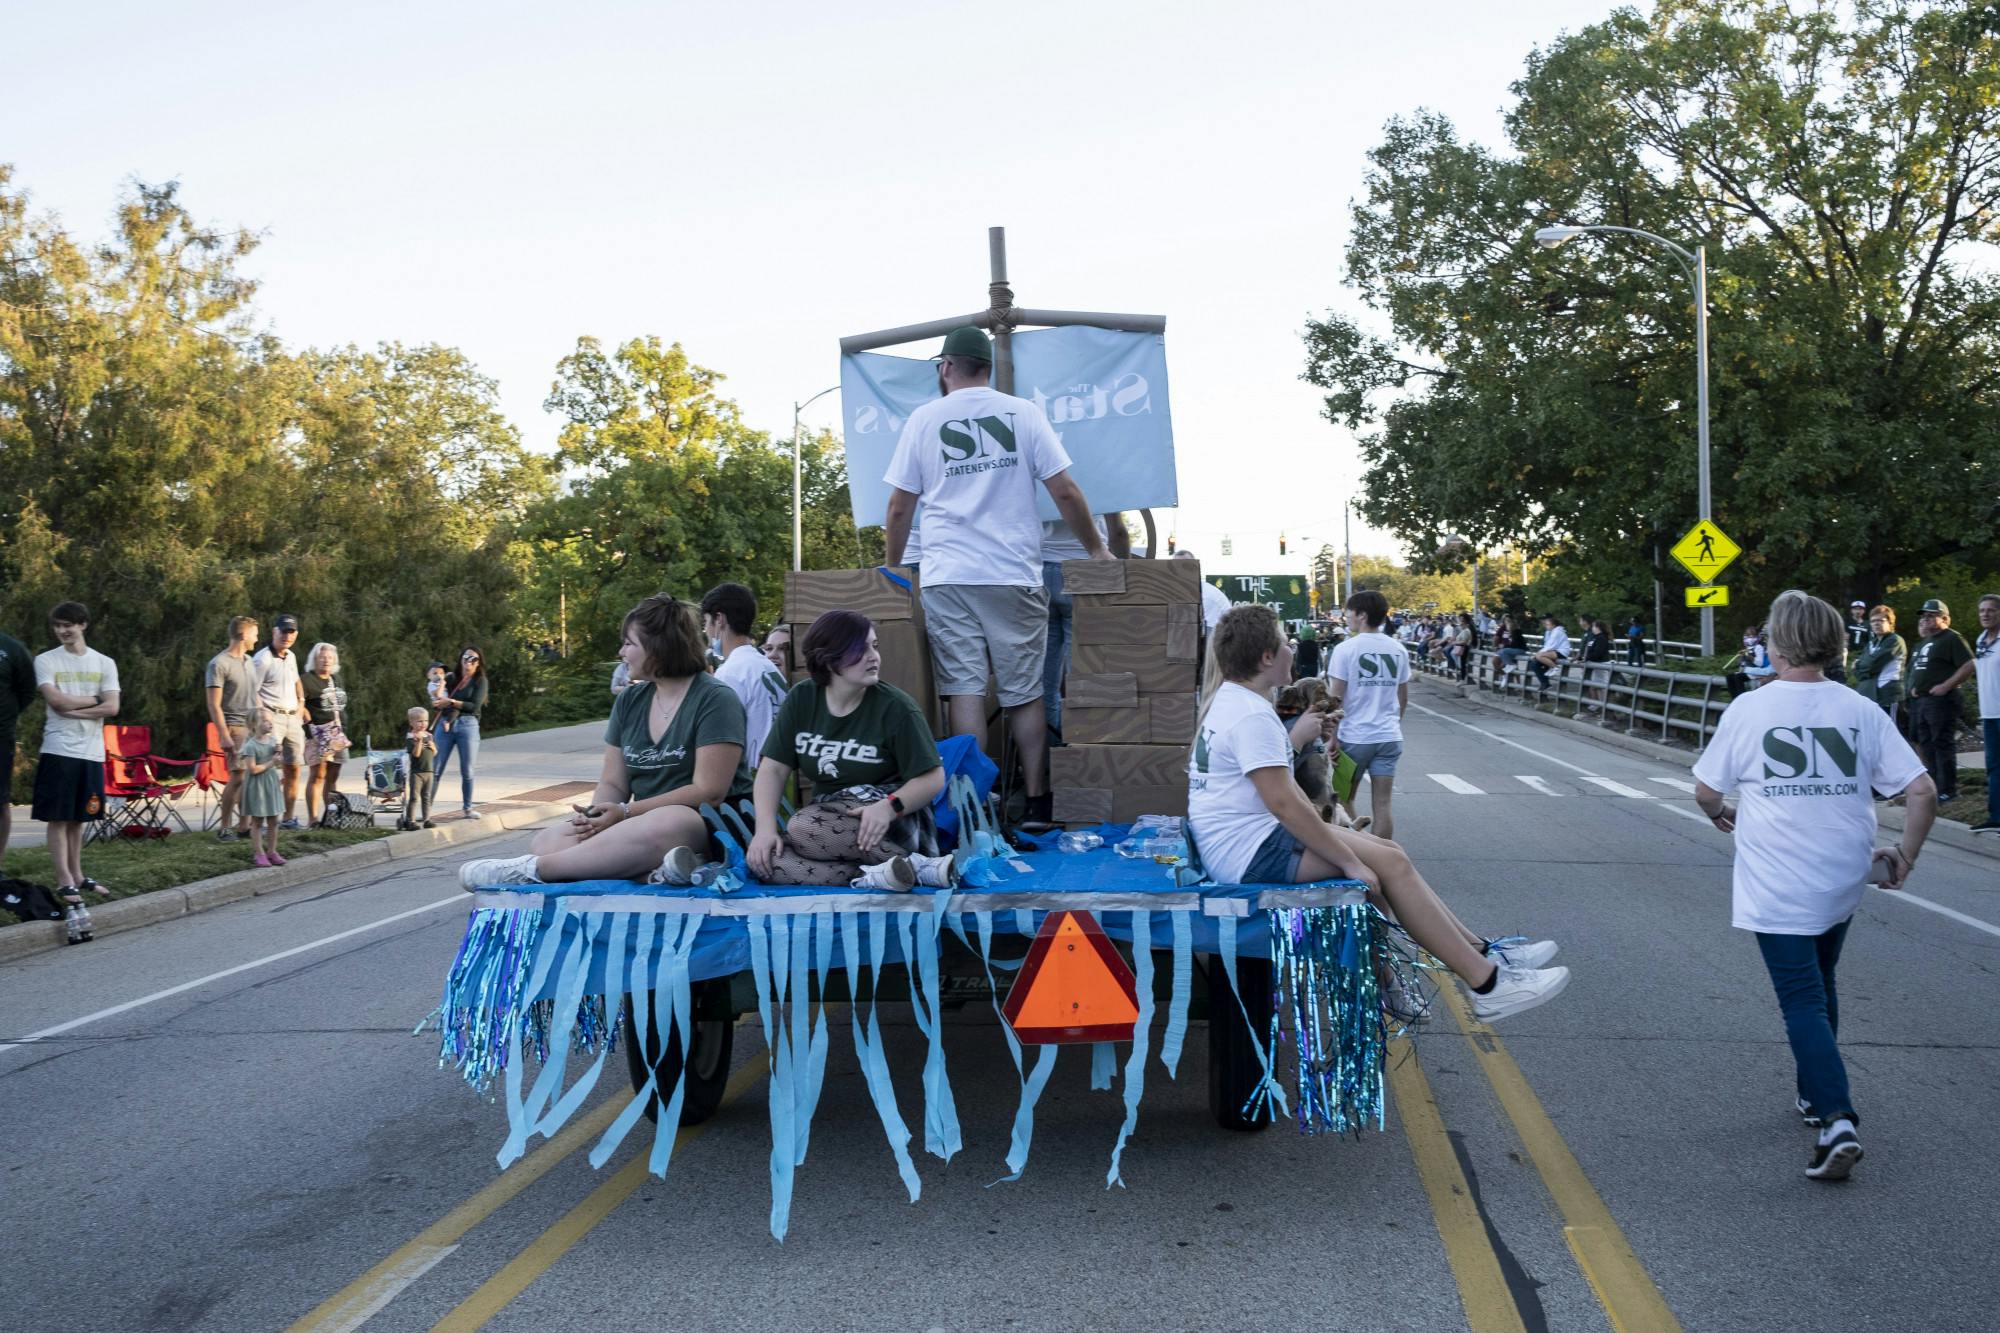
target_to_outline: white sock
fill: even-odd
[[[1856,1129],[1852,1121],[1845,1117],[1835,1119],[1823,1127],[1819,1135],[1819,1143],[1823,1145],[1831,1142],[1843,1129],[1850,1134],[1857,1134]]]

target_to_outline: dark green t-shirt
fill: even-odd
[[[693,677],[680,707],[656,744],[649,733],[650,712],[657,686],[651,680],[636,680],[616,697],[604,737],[605,743],[620,748],[631,782],[630,799],[643,800],[675,790],[693,781],[697,750],[704,745],[731,744],[741,747],[746,739],[746,721],[743,707],[734,692],[705,673]],[[752,782],[749,767],[740,760],[726,799],[735,800],[750,794]]]
[[[927,724],[912,698],[895,687],[881,682],[865,690],[855,710],[843,718],[834,716],[827,707],[824,688],[808,678],[792,688],[775,716],[762,755],[792,767],[821,794],[864,783],[888,789],[939,768],[941,761]]]
[[[1947,628],[1929,638],[1920,640],[1911,650],[1908,661],[1908,686],[1910,696],[1923,694],[1946,680],[1973,657],[1970,648],[1959,634]]]

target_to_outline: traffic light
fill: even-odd
[[[1281,532],[1279,543],[1279,554],[1282,556],[1286,554],[1287,546],[1286,536]]]
[[[1169,556],[1173,556],[1176,553],[1177,541],[1175,536],[1170,533],[1167,544]]]

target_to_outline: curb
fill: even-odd
[[[96,937],[120,933],[305,884],[349,870],[427,855],[441,846],[480,841],[537,824],[566,813],[571,803],[562,801],[508,809],[488,809],[480,821],[457,821],[434,829],[392,833],[384,837],[302,857],[276,868],[243,870],[92,907],[91,915]],[[0,963],[67,946],[62,922],[26,922],[0,928]]]
[[[1424,676],[1417,677],[1439,696],[1459,699],[1495,715],[1524,718],[1545,726],[1586,737],[1634,755],[1658,761],[1671,759],[1691,768],[1696,752],[1632,736],[1592,724],[1541,712],[1535,709],[1499,704],[1472,690],[1463,695]],[[1967,824],[1939,817],[1934,823],[1928,840],[1992,859],[2000,859],[2000,836],[1974,834]],[[1904,813],[1901,807],[1879,804],[1876,809],[1880,825],[1900,833],[1904,827]]]

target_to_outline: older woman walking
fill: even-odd
[[[1735,836],[1732,925],[1753,932],[1779,1001],[1796,1068],[1796,1110],[1819,1133],[1805,1175],[1816,1180],[1844,1180],[1863,1156],[1848,1076],[1837,1045],[1838,1015],[1835,973],[1846,934],[1872,876],[1890,890],[1903,887],[1936,815],[1937,791],[1923,764],[1879,707],[1825,676],[1825,669],[1842,661],[1846,637],[1836,608],[1802,591],[1789,590],[1773,602],[1764,631],[1777,676],[1769,684],[1732,702],[1694,768],[1697,804],[1718,828]],[[1870,788],[1906,796],[1905,822],[1899,845],[1875,851],[1876,817]]]
[[[305,670],[301,678],[306,714],[306,735],[302,762],[307,775],[306,798],[308,825],[318,825],[327,801],[336,790],[340,771],[349,754],[350,744],[344,730],[344,715],[349,698],[340,678],[340,658],[336,645],[320,641],[305,657]]]
[[[488,699],[488,683],[483,671],[483,659],[478,649],[468,645],[462,650],[458,670],[446,678],[446,694],[438,702],[438,717],[434,729],[437,751],[430,790],[433,796],[444,776],[446,765],[454,753],[458,755],[463,817],[469,819],[480,818],[473,806],[474,770],[480,740],[480,715]]]
[[[632,682],[616,699],[607,728],[600,776],[589,805],[574,807],[573,818],[538,832],[526,856],[473,860],[460,867],[461,884],[469,890],[489,885],[619,879],[688,884],[697,863],[707,859],[708,833],[699,806],[749,796],[752,776],[743,761],[745,713],[735,693],[706,672],[704,648],[694,605],[668,596],[649,597],[625,617],[620,658],[631,668]]]

